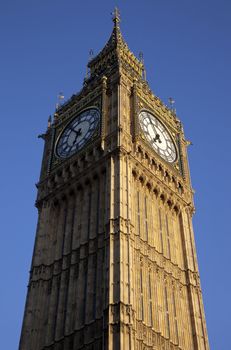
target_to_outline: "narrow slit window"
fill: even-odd
[[[170,324],[169,313],[168,298],[167,292],[167,288],[165,285],[164,292],[165,304],[165,308],[166,324],[166,334],[169,339],[170,336]]]
[[[147,207],[147,197],[146,195],[144,199],[145,215],[145,236],[147,237],[145,237],[148,242],[148,222]]]
[[[168,255],[169,259],[171,259],[171,255],[170,240],[169,227],[168,220],[168,216],[166,213],[166,225],[167,239],[167,243]]]
[[[140,194],[138,190],[137,192],[137,228],[138,234],[140,237]]]
[[[174,322],[175,332],[176,338],[176,342],[179,343],[178,327],[177,316],[176,311],[176,307],[175,294],[173,289],[172,294],[173,307],[174,317]]]
[[[96,317],[96,298],[97,282],[97,253],[95,253],[93,257],[93,268],[94,272],[93,276],[94,274],[93,289],[93,303],[92,316],[93,314],[92,318],[95,319]]]
[[[159,221],[160,235],[161,247],[161,251],[163,254],[163,240],[162,225],[162,215],[160,207],[159,209]]]
[[[142,322],[144,319],[144,310],[143,295],[143,280],[142,267],[140,270],[140,315]]]
[[[87,239],[89,239],[90,235],[90,231],[91,227],[90,226],[91,210],[91,200],[92,194],[93,193],[89,192],[88,197],[88,212],[87,225],[88,229],[87,227],[87,235],[88,235]]]
[[[84,277],[84,294],[82,310],[82,322],[84,325],[86,318],[86,308],[87,296],[88,290],[87,292],[88,272],[88,263],[86,259],[84,261],[83,279]]]
[[[149,296],[148,294],[149,300],[149,323],[152,327],[153,326],[153,322],[152,307],[152,295],[151,282],[151,278],[150,273],[149,271],[148,280],[148,292]]]

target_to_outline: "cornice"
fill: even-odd
[[[53,127],[57,128],[56,127],[63,123],[63,121],[72,117],[77,113],[83,108],[88,105],[88,103],[95,99],[100,95],[102,94],[102,87],[101,78],[100,81],[96,84],[94,84],[91,88],[83,88],[78,94],[74,95],[63,105],[57,110],[54,116],[54,120]]]
[[[165,168],[161,168],[155,162],[155,165],[150,162],[148,163],[139,159],[137,156],[131,153],[129,156],[132,160],[133,168],[132,166],[133,176],[149,191],[153,191],[158,198],[162,196],[162,200],[167,203],[168,202],[171,207],[176,207],[178,211],[182,208],[186,207],[190,207],[194,213],[194,205],[193,205],[191,189],[186,186],[180,177],[176,173],[174,174]]]
[[[173,129],[177,133],[182,133],[181,123],[180,122],[176,115],[163,103],[159,97],[155,96],[147,84],[137,84],[137,96],[139,100],[138,103],[138,107],[140,110],[143,109],[148,108],[154,111],[162,122]]]
[[[37,184],[38,192],[36,203],[37,208],[41,207],[42,203],[56,197],[61,198],[68,193],[70,193],[77,186],[84,186],[87,182],[89,183],[94,180],[96,176],[100,176],[102,172],[105,172],[105,168],[107,163],[107,160],[119,153],[119,146],[113,150],[107,150],[103,151],[100,146],[100,140],[91,148],[87,149],[85,148],[81,154],[81,152],[76,155],[72,157],[64,163],[61,163],[57,168],[53,169],[51,173],[44,179]]]

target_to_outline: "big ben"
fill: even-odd
[[[58,108],[43,137],[45,143],[36,203],[38,210],[38,221],[19,350],[27,350],[205,350],[209,349],[192,222],[194,211],[193,194],[187,157],[188,142],[185,138],[182,124],[173,111],[167,107],[149,88],[142,59],[137,59],[129,49],[121,34],[119,14],[116,9],[113,16],[114,24],[112,34],[102,51],[88,62],[89,73],[85,79],[82,90]]]

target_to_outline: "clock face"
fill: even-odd
[[[139,115],[139,120],[141,128],[147,140],[151,145],[154,150],[165,160],[170,163],[173,163],[177,157],[177,153],[176,148],[168,131],[158,119],[153,115],[149,112],[143,110]]]
[[[89,108],[81,113],[69,123],[61,134],[58,140],[56,148],[56,153],[58,157],[63,158],[68,158],[81,149],[82,149],[92,136],[97,127],[99,123],[100,117],[100,112],[95,108]]]

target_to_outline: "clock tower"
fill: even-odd
[[[115,9],[113,31],[103,50],[88,63],[89,75],[85,80],[82,90],[57,110],[44,136],[45,145],[37,196],[38,222],[20,343],[20,350],[164,350],[209,350],[192,223],[192,217],[194,212],[193,195],[187,158],[187,144],[180,119],[152,93],[145,78],[143,61],[137,59],[129,49],[121,34],[118,11]]]

